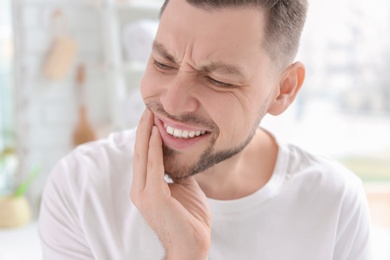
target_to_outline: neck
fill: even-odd
[[[276,161],[278,149],[276,142],[272,136],[262,129],[258,129],[255,135],[249,144],[239,153],[231,158],[220,163],[195,176],[195,177],[201,188],[208,198],[223,200],[229,200],[238,199],[249,195],[255,192],[265,185],[272,175]]]

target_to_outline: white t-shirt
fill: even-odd
[[[274,173],[266,185],[253,194],[240,199],[228,201],[209,200],[212,216],[212,234],[209,260],[249,260],[253,259],[270,260],[371,260],[369,240],[370,226],[367,206],[362,183],[354,174],[332,161],[312,155],[295,146],[279,143],[279,151]],[[50,176],[44,191],[39,221],[39,230],[42,243],[44,259],[55,260],[97,259],[101,260],[160,259],[164,258],[164,251],[158,238],[150,228],[130,199],[133,150],[135,139],[135,129],[113,134],[109,138],[81,146],[60,162],[54,169]]]

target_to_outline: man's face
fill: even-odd
[[[266,113],[276,94],[275,80],[271,72],[271,62],[261,46],[263,39],[264,14],[252,8],[244,8],[238,9],[228,8],[210,11],[193,6],[182,0],[171,0],[162,15],[152,51],[141,86],[141,91],[145,104],[155,114],[155,124],[159,129],[164,145],[164,166],[167,174],[174,178],[180,178],[200,172],[240,152],[251,140],[261,119]]]

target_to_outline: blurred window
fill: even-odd
[[[12,30],[11,7],[11,0],[1,0],[0,3],[0,195],[9,189],[10,181],[7,171],[9,164],[8,156],[14,152],[13,148],[15,144],[14,135],[13,99],[12,95],[13,87],[13,53]]]
[[[0,151],[10,144],[13,140],[12,131],[13,133],[13,106],[12,89],[13,74],[12,70],[13,66],[13,53],[12,30],[11,7],[11,0],[1,0],[0,3],[0,132]]]
[[[298,60],[303,61],[307,69],[306,79],[304,85],[293,106],[279,118],[266,118],[265,124],[291,141],[300,145],[311,151],[336,158],[356,173],[366,182],[390,182],[390,28],[390,2],[386,0],[374,0],[370,1],[356,0],[329,0],[325,1],[311,1],[306,25],[304,29]]]

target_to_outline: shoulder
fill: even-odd
[[[280,147],[281,153],[284,153],[286,174],[287,174],[289,178],[300,180],[304,180],[308,184],[310,183],[317,184],[317,188],[321,187],[325,189],[340,190],[350,190],[361,189],[362,185],[362,182],[356,174],[335,160],[327,157],[311,153],[295,145],[289,144],[281,144]]]
[[[98,251],[96,245],[100,243],[98,238],[110,235],[107,231],[117,224],[116,216],[125,212],[130,207],[127,198],[129,193],[133,147],[135,139],[135,130],[121,132],[112,134],[108,138],[85,144],[78,147],[60,161],[51,172],[43,191],[39,219],[39,229],[44,255],[53,259],[59,259],[59,255],[71,260],[75,257],[74,252],[81,252],[85,257],[92,256],[92,250]],[[96,223],[102,228],[96,230]],[[116,214],[114,218],[112,212]]]
[[[72,163],[86,163],[83,165],[93,164],[97,164],[101,165],[110,161],[120,159],[124,156],[128,158],[132,157],[135,140],[135,129],[118,132],[110,134],[107,138],[84,144],[79,146],[71,152],[68,156],[63,159],[65,162]]]
[[[73,150],[70,156],[85,156],[100,157],[102,151],[109,151],[114,154],[121,153],[125,151],[132,153],[135,140],[135,135],[136,129],[133,129],[124,131],[112,133],[106,138],[84,144],[79,146]]]
[[[340,217],[346,217],[350,216],[355,212],[367,211],[367,201],[363,184],[360,178],[353,172],[333,159],[318,155],[313,154],[295,145],[289,144],[280,144],[280,155],[283,159],[286,181],[284,186],[291,191],[290,193],[301,201],[305,201],[314,207],[322,207],[337,214]]]
[[[121,181],[122,177],[129,179],[129,176],[123,176],[123,172],[130,173],[132,167],[133,149],[135,141],[135,129],[109,134],[111,135],[107,138],[84,144],[76,148],[69,154],[59,161],[52,171],[48,179],[47,186],[54,186],[71,189],[78,193],[87,191],[88,189],[106,182],[114,185],[116,183]]]
[[[358,176],[335,160],[310,153],[299,147],[289,144],[280,144],[280,151],[283,161],[286,180],[284,184],[284,189],[287,189],[288,193],[305,205],[312,205],[312,207],[322,207],[329,212],[332,212],[340,217],[346,217],[354,212],[367,211],[367,204],[365,192],[363,184]]]
[[[285,172],[285,181],[283,187],[288,201],[293,200],[297,202],[294,205],[299,212],[305,212],[310,216],[321,222],[322,225],[332,232],[335,240],[334,259],[369,259],[370,249],[370,221],[368,205],[363,184],[359,177],[351,171],[336,161],[332,159],[310,153],[299,147],[289,144],[280,144],[280,151],[281,163]]]

